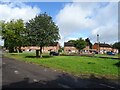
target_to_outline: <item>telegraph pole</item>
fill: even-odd
[[[97,38],[98,48],[98,55],[99,53],[99,34],[97,34]]]

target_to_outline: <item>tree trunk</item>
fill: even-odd
[[[42,58],[42,47],[40,45],[40,58]]]
[[[118,49],[118,56],[120,59],[120,49]]]
[[[21,47],[18,48],[19,53],[22,53]]]
[[[78,53],[81,54],[80,50],[78,50]]]
[[[36,57],[39,57],[39,50],[36,50]]]
[[[18,53],[17,47],[14,47],[14,53]]]
[[[9,53],[13,53],[14,51],[14,47],[9,47]]]

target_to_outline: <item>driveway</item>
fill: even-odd
[[[47,68],[34,64],[27,63],[20,61],[8,58],[3,57],[2,60],[2,83],[3,89],[6,88],[67,88],[71,89],[82,88],[103,88],[114,89],[118,89],[118,85],[113,83],[107,82],[103,80],[100,80],[94,79],[94,76],[91,76],[90,79],[84,79],[72,76],[68,74],[64,73],[51,69]]]

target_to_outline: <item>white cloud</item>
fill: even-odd
[[[95,18],[95,20],[97,24],[97,26],[93,29],[91,31],[91,36],[93,41],[95,42],[96,40],[96,35],[99,34],[100,34],[100,41],[102,42],[113,43],[118,40],[118,10],[117,12],[118,8],[117,10],[118,6],[117,8],[117,3],[110,3],[110,4],[103,8],[101,8]]]
[[[79,32],[82,36],[85,36],[82,38],[89,37],[94,43],[96,40],[96,34],[99,33],[101,37],[100,38],[101,42],[106,42],[110,43],[118,39],[118,27],[117,29],[118,14],[117,7],[118,9],[117,3],[68,3],[70,4],[66,4],[64,8],[59,11],[59,12],[56,16],[56,22],[60,29],[60,32],[63,38],[67,36],[70,37],[74,34],[76,34],[76,37]],[[82,37],[80,36],[79,36],[77,37]],[[85,34],[86,31],[86,36]],[[85,35],[82,35],[83,34]],[[74,39],[74,36],[73,37]]]
[[[66,4],[66,6],[61,10],[60,11],[56,17],[56,21],[58,25],[61,30],[62,33],[63,31],[66,35],[66,31],[68,34],[70,33],[74,30],[76,30],[78,32],[80,30],[85,29],[83,28],[87,28],[90,26],[88,25],[93,25],[95,24],[94,21],[90,21],[92,20],[88,18],[86,18],[92,14],[91,10],[87,10],[84,5],[81,7],[80,6],[78,3],[73,3],[75,4]],[[89,24],[86,22],[89,21]]]
[[[23,19],[25,22],[31,19],[32,18],[33,18],[41,12],[40,8],[34,6],[34,7],[27,5],[21,2],[15,2],[9,3],[11,2],[1,3],[0,1],[0,20],[9,21],[12,19]],[[3,45],[4,43],[4,41],[0,39],[0,45]]]
[[[64,42],[66,42],[70,40],[76,40],[78,38],[70,37],[62,37],[64,38],[60,39],[60,41],[59,41],[62,47],[63,45],[64,47]]]
[[[1,3],[0,6],[0,20],[3,20],[8,21],[12,19],[24,19],[22,20],[27,21],[32,18],[33,18],[40,13],[41,10],[37,7],[32,7],[27,5],[23,3],[17,2],[13,2],[11,3]]]
[[[96,41],[96,35],[99,34],[100,41],[102,42],[113,43],[118,40],[118,25],[116,24],[117,25],[113,25],[109,26],[109,25],[99,27],[93,30],[92,30],[91,34],[92,36],[91,37],[94,42]]]

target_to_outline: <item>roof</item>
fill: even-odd
[[[112,48],[112,46],[108,44],[104,43],[99,43],[99,46],[102,47],[107,47]],[[96,45],[98,45],[98,43],[93,44]]]
[[[57,46],[58,42],[55,42],[48,45],[49,46]]]
[[[57,44],[60,44],[58,42],[54,42],[47,45],[48,46],[57,46]],[[37,46],[35,44],[31,44],[33,45],[29,45],[32,46]]]
[[[74,46],[74,44],[69,42],[64,42],[64,46]]]

